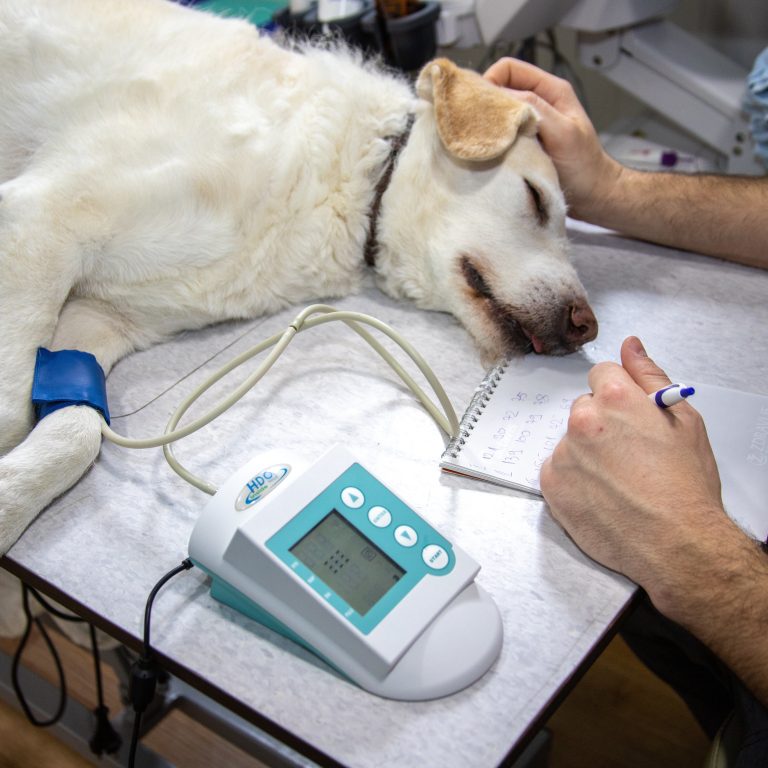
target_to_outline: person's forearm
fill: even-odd
[[[660,611],[683,626],[705,643],[745,684],[764,706],[768,707],[768,555],[759,544],[748,538],[729,521],[723,521],[722,526],[716,525],[706,531],[681,554],[678,571],[688,583],[675,584],[668,590],[648,589],[651,599]],[[691,562],[683,563],[689,556]]]
[[[637,238],[703,254],[720,257],[753,266],[768,268],[768,177],[742,177],[713,175],[645,172],[618,166],[611,183],[574,212],[578,217]]]

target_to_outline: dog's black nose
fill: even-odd
[[[598,329],[598,325],[597,320],[591,308],[587,303],[578,302],[565,308],[566,317],[565,330],[565,337],[567,341],[575,346],[580,346],[587,342],[596,338]]]

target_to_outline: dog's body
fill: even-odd
[[[383,197],[376,227],[376,275],[383,290],[428,309],[450,311],[464,323],[488,355],[534,347],[539,352],[566,353],[594,336],[596,327],[583,290],[567,259],[564,232],[565,208],[553,167],[535,139],[535,117],[530,109],[473,75],[442,61],[424,68],[416,95],[404,80],[359,62],[352,53],[323,49],[285,50],[244,21],[221,19],[162,0],[0,0],[0,456],[0,553],[6,551],[40,509],[79,478],[99,452],[100,416],[88,407],[67,407],[45,417],[33,431],[30,392],[37,346],[91,351],[107,373],[118,358],[177,332],[228,319],[253,317],[296,303],[355,292],[365,269],[362,250],[371,233],[371,210],[394,137],[404,136],[411,114],[416,118]]]

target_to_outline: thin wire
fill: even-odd
[[[133,439],[122,437],[102,421],[102,433],[105,438],[121,446],[131,448],[147,448],[163,446],[164,455],[172,469],[190,484],[211,495],[217,491],[216,487],[193,474],[179,463],[171,447],[172,443],[204,427],[231,407],[256,385],[271,368],[298,332],[332,321],[342,321],[368,343],[396,373],[421,403],[439,427],[452,439],[458,432],[459,422],[448,396],[434,373],[417,350],[390,326],[374,317],[358,312],[337,310],[329,305],[317,304],[303,309],[287,328],[240,354],[208,378],[183,401],[172,415],[163,434],[155,438]],[[205,414],[182,428],[177,428],[178,423],[189,408],[212,386],[235,369],[269,347],[275,347],[260,366],[231,393]],[[442,413],[392,354],[381,345],[361,324],[371,326],[390,338],[409,356],[425,377],[443,409]]]
[[[187,436],[205,426],[220,415],[239,400],[248,390],[252,376],[243,383],[228,397],[219,403],[206,414],[180,429],[153,438],[139,439],[126,438],[113,431],[106,423],[102,421],[102,433],[104,437],[120,446],[130,448],[148,448],[159,447]],[[289,327],[287,331],[272,337],[258,346],[260,351],[275,344],[279,344],[263,365],[265,372],[271,366],[295,333],[295,329]],[[196,393],[205,389],[200,388]],[[286,341],[285,336],[289,337]]]
[[[130,411],[117,414],[111,413],[111,421],[113,421],[129,417],[147,408],[160,399],[178,385],[191,377],[229,349],[237,344],[245,337],[253,333],[254,328],[249,327],[221,348],[214,352],[206,359],[202,361],[186,373],[177,381],[169,385],[163,390],[146,402]]]

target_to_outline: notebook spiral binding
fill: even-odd
[[[476,389],[464,414],[459,425],[459,432],[449,443],[444,452],[442,458],[457,458],[478,420],[479,416],[486,407],[504,372],[509,363],[508,359],[504,360],[490,369]]]

